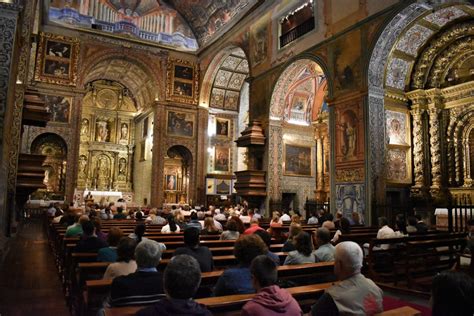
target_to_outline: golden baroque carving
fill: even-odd
[[[442,49],[451,42],[460,37],[464,36],[473,32],[474,30],[474,22],[468,22],[466,23],[458,24],[448,30],[433,40],[429,46],[424,50],[421,56],[416,64],[414,68],[412,79],[411,87],[414,89],[420,89],[424,88],[427,76],[429,75],[429,69],[431,68],[433,61]]]

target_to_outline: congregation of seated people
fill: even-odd
[[[209,248],[201,244],[201,236],[217,235],[220,240],[235,240],[233,251],[237,264],[224,270],[212,288],[212,296],[219,296],[256,293],[241,309],[241,315],[303,315],[302,308],[289,292],[278,285],[278,265],[296,265],[323,262],[334,262],[334,273],[338,281],[328,288],[311,308],[310,315],[374,315],[383,311],[383,292],[373,281],[362,274],[364,258],[367,245],[362,246],[352,241],[344,241],[344,237],[350,235],[353,228],[363,224],[360,213],[354,212],[345,218],[340,211],[333,215],[323,209],[313,212],[305,223],[297,212],[274,212],[267,226],[261,225],[263,219],[258,209],[244,209],[240,207],[178,208],[129,211],[111,204],[104,208],[95,205],[80,216],[67,211],[47,210],[56,223],[60,223],[66,227],[65,237],[80,237],[73,252],[97,252],[97,261],[110,262],[102,278],[113,280],[104,306],[116,307],[133,305],[144,306],[136,315],[211,315],[210,311],[203,305],[193,300],[200,286],[202,273],[216,271],[213,254]],[[474,282],[459,272],[449,272],[437,276],[433,283],[433,315],[473,315]],[[428,233],[429,227],[420,217],[412,216],[406,218],[398,215],[391,227],[387,218],[379,217],[376,239],[400,237],[415,233]],[[159,225],[161,234],[182,234],[184,245],[175,249],[163,272],[158,267],[166,248],[166,242],[162,243],[146,238],[149,225]],[[102,222],[113,220],[132,220],[136,224],[133,233],[125,234],[119,225],[102,232]],[[288,227],[281,250],[285,255],[283,260],[270,249],[277,228]],[[446,308],[447,296],[458,302],[457,308],[449,312]],[[468,249],[472,249],[474,223],[469,223],[473,229],[468,236]],[[307,226],[313,226],[312,232],[307,231]],[[387,245],[381,245],[379,249],[386,249]]]

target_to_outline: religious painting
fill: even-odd
[[[49,95],[43,95],[42,98],[45,102],[46,111],[51,114],[51,120],[49,120],[53,122],[64,123],[68,123],[71,110],[72,97],[57,96]]]
[[[206,178],[206,194],[208,195],[212,195],[216,194],[215,178]]]
[[[312,148],[307,146],[294,145],[290,144],[285,144],[284,149],[284,174],[290,176],[299,176],[312,177]]]
[[[66,85],[75,85],[77,78],[77,68],[79,48],[79,42],[77,39],[45,33],[41,33],[41,38],[38,49],[37,64],[35,72],[35,80],[50,83]]]
[[[411,183],[411,160],[409,155],[410,151],[408,148],[391,148],[387,150],[387,181],[393,183]]]
[[[194,134],[195,118],[195,114],[187,112],[167,111],[167,134],[170,136],[187,137],[192,138]]]
[[[167,99],[170,101],[196,105],[198,101],[198,79],[198,70],[197,65],[189,61],[179,59],[169,58],[168,60],[167,75]]]
[[[364,184],[336,184],[336,207],[337,211],[341,211],[346,218],[350,218],[353,211],[359,212],[363,220],[365,209],[365,188]]]
[[[216,194],[223,195],[229,195],[231,191],[231,180],[220,179],[216,179]]]
[[[109,122],[102,120],[98,120],[96,123],[96,135],[95,140],[98,142],[106,142],[110,141],[110,129]]]
[[[267,59],[268,47],[269,46],[268,42],[269,38],[268,34],[271,34],[270,27],[270,15],[266,15],[257,22],[257,23],[252,25],[250,30],[251,36],[251,51],[250,56],[253,62],[254,67],[262,63]]]
[[[215,147],[214,168],[215,171],[225,172],[229,172],[230,170],[230,148],[217,146]]]
[[[358,103],[351,101],[343,104],[336,105],[336,118],[335,122],[336,128],[336,163],[340,166],[349,163],[353,164],[355,162],[364,160],[364,138],[362,106]]]
[[[408,113],[405,113],[397,111],[390,110],[386,110],[386,125],[387,135],[389,139],[389,144],[400,145],[408,145],[407,138],[408,134],[407,132],[409,127],[408,124],[409,122]]]
[[[122,142],[126,143],[128,142],[129,132],[129,127],[127,123],[122,122],[120,125],[120,136],[119,140]]]
[[[216,121],[216,136],[221,137],[229,137],[230,123],[230,121],[226,119],[217,118]]]
[[[167,175],[165,176],[166,182],[165,181],[166,186],[166,190],[171,191],[176,191],[177,189],[177,180],[176,175],[172,174],[171,175]]]
[[[338,94],[345,91],[357,89],[361,80],[361,34],[359,28],[342,36],[335,41],[330,48],[333,59],[334,79],[335,93]]]

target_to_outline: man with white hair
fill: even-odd
[[[216,209],[215,211],[214,220],[219,221],[225,221],[226,219],[226,218],[225,214],[222,213],[220,209]]]
[[[110,302],[112,306],[141,305],[155,303],[164,297],[163,280],[162,273],[156,269],[161,259],[162,253],[165,249],[164,245],[149,239],[143,239],[135,249],[135,258],[137,266],[136,272],[125,276],[121,276],[114,278],[111,287]]]
[[[361,273],[363,257],[362,250],[358,244],[350,241],[338,243],[335,250],[335,262],[334,271],[340,282],[326,290],[325,293],[312,307],[311,313],[313,316],[322,315],[374,315],[383,311],[382,300],[383,302],[383,291],[371,280],[366,278]]]

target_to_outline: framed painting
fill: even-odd
[[[173,174],[169,175],[166,175],[165,178],[165,184],[166,186],[165,190],[172,191],[176,191],[177,189],[177,180],[175,175]]]
[[[194,136],[195,118],[195,114],[187,112],[182,112],[169,110],[167,113],[167,120],[166,124],[167,128],[167,135],[171,136],[186,137],[191,138]]]
[[[290,176],[295,176],[312,177],[312,148],[308,146],[304,146],[289,144],[285,144],[284,149],[284,174]]]
[[[75,86],[77,78],[77,73],[79,46],[79,41],[76,39],[63,36],[46,33],[41,33],[41,37],[38,48],[37,63],[35,71],[35,80],[38,81],[49,83]]]
[[[171,101],[194,105],[198,103],[198,81],[199,81],[197,65],[189,61],[179,59],[169,58],[168,60],[167,75],[167,99]]]
[[[216,120],[216,136],[221,137],[225,137],[225,138],[229,137],[230,124],[230,120],[218,118]]]
[[[47,112],[51,114],[51,122],[64,123],[69,123],[70,112],[71,112],[72,97],[57,96],[51,95],[43,95],[43,100],[45,101],[45,105]]]
[[[216,194],[223,195],[227,195],[231,194],[231,180],[220,179],[216,179]]]
[[[214,166],[214,170],[216,171],[225,172],[229,172],[230,170],[230,149],[226,147],[222,147],[216,146],[215,149]]]
[[[215,178],[206,178],[206,194],[208,195],[212,195],[216,194]]]

